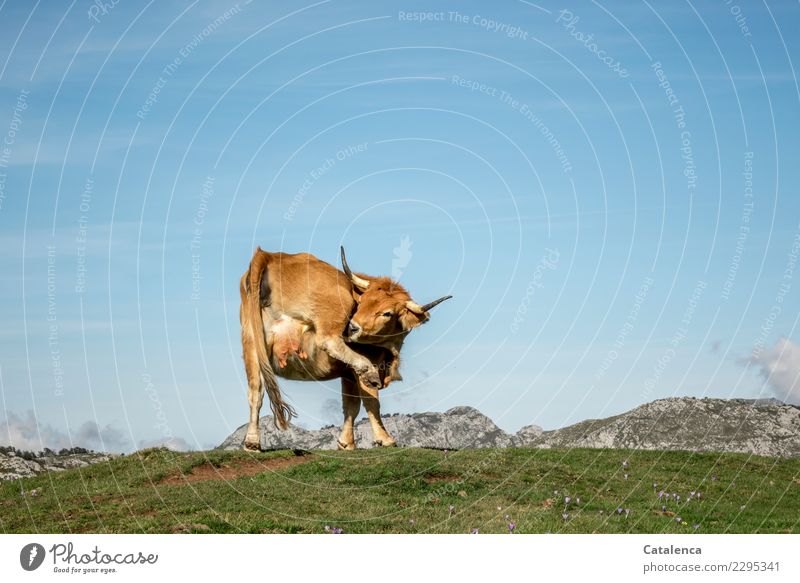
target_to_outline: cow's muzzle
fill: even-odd
[[[360,335],[363,329],[359,325],[351,320],[348,324],[346,329],[347,335],[350,340],[356,340]]]

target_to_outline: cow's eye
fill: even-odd
[[[391,317],[393,316],[393,312],[389,311],[385,312],[384,311],[381,315],[384,317]]]

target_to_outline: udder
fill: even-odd
[[[269,343],[272,347],[273,357],[277,359],[280,368],[285,368],[290,358],[297,357],[304,360],[308,358],[307,354],[303,349],[303,336],[308,328],[305,324],[286,315],[283,315],[271,325],[269,329]]]

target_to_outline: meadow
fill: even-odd
[[[163,449],[148,449],[82,468],[0,483],[0,533],[479,533],[800,533],[800,461],[735,454],[587,449],[499,449],[448,451],[396,448],[352,451],[278,451],[257,453],[219,450],[179,453]]]

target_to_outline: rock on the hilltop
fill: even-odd
[[[522,428],[512,437],[513,445],[517,447],[531,447],[542,435],[545,431],[539,425],[529,425]]]
[[[546,432],[526,443],[532,447],[573,447],[736,452],[779,457],[800,457],[800,408],[773,400],[721,399],[684,397],[656,400],[619,415],[597,420],[588,420],[560,429]]]
[[[87,466],[94,463],[107,461],[113,458],[115,454],[93,452],[81,453],[75,453],[64,455],[39,455],[31,459],[26,459],[12,452],[8,453],[0,452],[0,480],[11,480],[30,477],[49,471],[60,471]]]
[[[409,447],[421,447],[445,449],[504,447],[512,445],[511,437],[499,428],[487,417],[472,407],[455,407],[443,413],[424,413],[388,415],[381,417],[386,429],[397,441],[398,445]],[[302,449],[336,449],[339,428],[331,426],[316,430],[309,430],[294,426],[284,431],[277,429],[274,425],[272,417],[266,416],[260,419],[261,446],[265,449],[297,448]],[[372,435],[368,419],[361,419],[356,424],[354,430],[357,448],[372,448]],[[247,429],[246,423],[240,427],[220,445],[220,449],[241,449]]]

